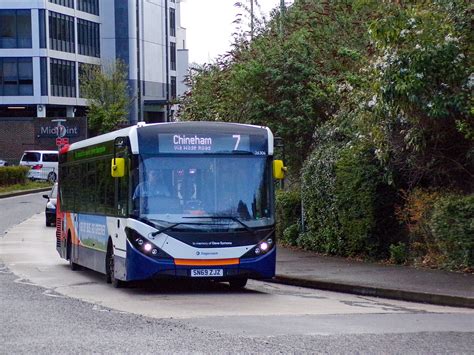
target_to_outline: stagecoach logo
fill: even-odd
[[[196,135],[192,136],[180,135],[173,135],[173,145],[174,151],[211,151],[213,142],[212,143],[212,138],[208,137],[200,137]]]
[[[220,254],[217,252],[201,252],[197,251],[196,254],[196,255],[200,256],[198,255],[207,256],[214,256]]]

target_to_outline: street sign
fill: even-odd
[[[56,145],[59,147],[64,145],[69,144],[69,139],[67,138],[62,138],[58,137],[57,139],[56,137]]]

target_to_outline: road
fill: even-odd
[[[69,269],[67,263],[59,258],[55,250],[54,228],[44,227],[44,216],[31,207],[31,218],[11,229],[0,241],[0,353],[79,353],[83,352],[106,353],[167,353],[174,352],[223,353],[313,353],[317,352],[344,353],[471,353],[474,348],[474,310],[427,305],[335,293],[254,281],[250,281],[246,289],[239,292],[231,291],[226,284],[210,283],[138,283],[124,289],[115,289],[106,284],[103,276],[88,270],[74,272]],[[14,204],[25,212],[26,206],[33,205],[38,196],[32,196],[29,204]],[[0,208],[4,208],[5,200],[0,200]]]
[[[38,213],[44,212],[46,201],[42,196],[48,192],[42,192],[33,194],[0,199],[0,236],[4,234],[10,228]]]

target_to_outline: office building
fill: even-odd
[[[172,102],[185,88],[181,83],[187,71],[187,54],[184,29],[180,26],[180,0],[0,0],[0,118],[49,117],[86,117],[86,100],[81,97],[79,81],[81,70],[85,64],[109,65],[119,58],[128,66],[128,76],[131,96],[134,100],[130,108],[129,120],[132,125],[138,121],[161,122],[170,120],[173,112]]]

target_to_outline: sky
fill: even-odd
[[[232,38],[232,33],[235,31],[236,25],[232,23],[235,19],[240,10],[233,5],[238,1],[250,3],[250,0],[181,0],[181,23],[182,27],[186,28],[186,44],[189,51],[189,63],[195,63],[202,64],[207,62],[211,62],[219,55],[224,53],[229,50]],[[268,17],[269,12],[274,8],[280,6],[280,0],[255,0],[260,4],[263,14]],[[286,0],[287,5],[293,2],[292,0]],[[257,16],[259,14],[257,8],[254,9]]]

